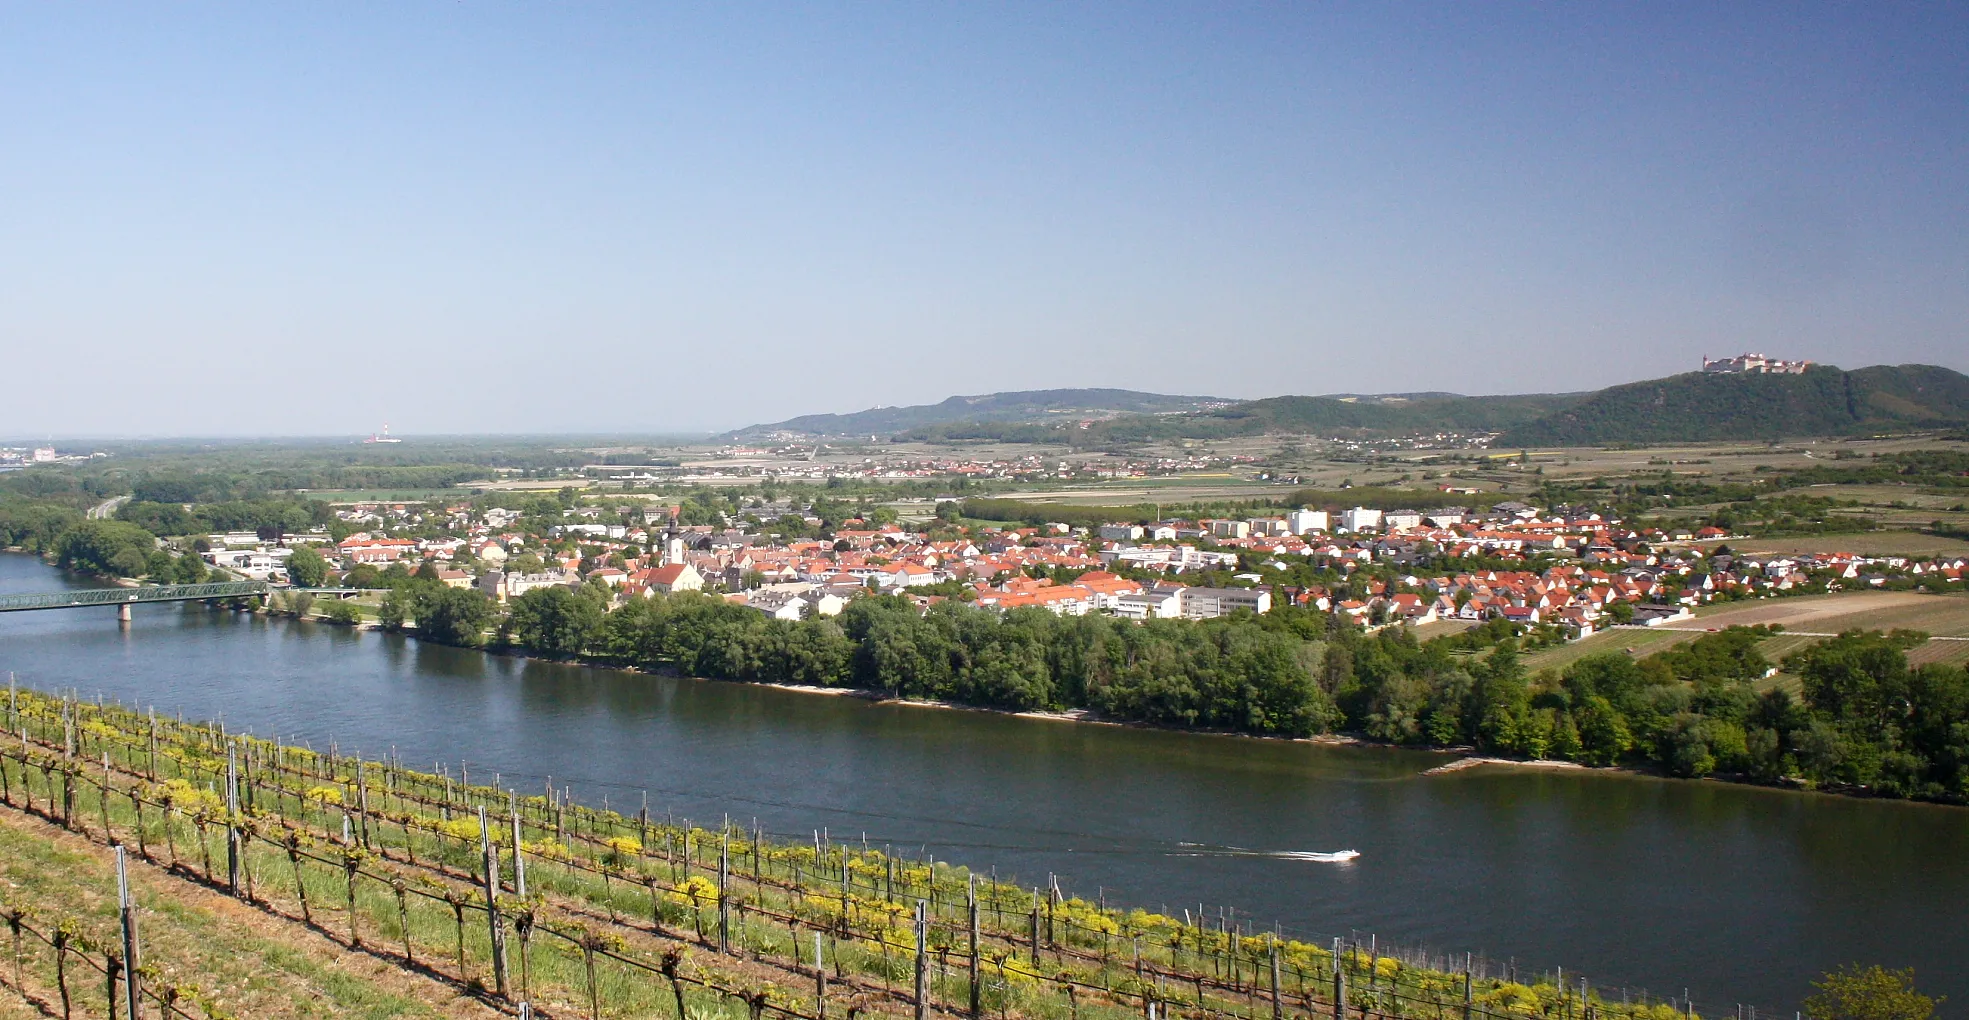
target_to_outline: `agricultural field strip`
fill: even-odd
[[[1638,657],[1656,652],[1700,634],[1736,625],[1781,624],[1787,629],[1766,643],[1793,637],[1819,638],[1837,636],[1837,631],[1790,629],[1798,624],[1838,627],[1840,631],[1855,629],[1910,629],[1930,632],[1930,643],[1909,653],[1921,662],[1953,661],[1953,653],[1923,650],[1959,646],[1969,638],[1969,599],[1961,595],[1928,595],[1900,592],[1861,592],[1830,595],[1770,599],[1705,607],[1696,611],[1699,625],[1679,624],[1615,626],[1573,643],[1537,651],[1524,657],[1527,669],[1559,668],[1592,653],[1625,650]]]
[[[1633,630],[1647,632],[1693,633],[1698,634],[1714,632],[1717,628],[1674,627],[1662,625],[1650,627],[1643,625],[1617,625],[1609,630],[1618,631]],[[1790,636],[1827,638],[1840,636],[1838,632],[1800,631],[1787,629],[1781,633]],[[1969,637],[1942,635],[1930,635],[1927,640],[1936,641],[1948,641],[1969,642]]]
[[[1248,950],[1254,952],[1266,946],[1286,946],[1299,951],[1311,950],[1314,955],[1323,952],[1317,947],[1310,947],[1295,943],[1277,943],[1270,940],[1242,938],[1224,942],[1225,932],[1212,933],[1203,927],[1178,927],[1168,947],[1170,969],[1164,969],[1159,961],[1137,957],[1135,973],[1138,977],[1145,974],[1153,977],[1157,986],[1165,979],[1195,986],[1200,993],[1205,986],[1218,987],[1234,995],[1241,994],[1248,999],[1257,992],[1259,966],[1257,959],[1241,960]],[[333,781],[348,783],[349,779],[362,778],[363,764],[358,760],[355,777],[344,778],[337,773],[332,756],[329,760],[330,770],[328,775],[304,774],[297,770],[288,770],[280,760],[286,750],[260,741],[232,739],[237,742],[227,746],[247,746],[249,762],[248,777],[254,776],[256,766],[262,781],[270,770],[277,776],[284,774],[306,780],[329,778]],[[197,764],[193,758],[210,758],[213,748],[199,746],[182,739],[186,733],[194,734],[198,745],[217,745],[228,741],[220,732],[203,729],[189,729],[182,733],[173,733],[180,740],[174,743],[174,749],[181,757],[166,753],[165,758],[187,773],[217,775],[216,766],[209,768]],[[91,724],[100,731],[95,734],[106,755],[105,764],[110,765],[109,749],[112,744],[126,757],[134,757],[145,751],[137,741],[119,739],[128,735],[127,731],[120,731],[102,720],[111,714],[97,707],[98,719]],[[422,775],[382,765],[376,771],[383,774],[384,787],[378,793],[386,798],[394,797],[400,802],[420,798],[407,798],[399,791],[392,789],[392,779],[408,781],[411,786],[422,786],[433,791],[439,787],[440,777]],[[1198,947],[1197,954],[1200,961],[1211,956],[1206,947],[1206,943],[1221,943],[1230,951],[1220,954],[1222,960],[1210,959],[1219,972],[1208,976],[1200,972],[1185,973],[1175,967],[1179,957],[1193,940]],[[1145,995],[1152,997],[1159,993],[1144,985],[1130,988],[1126,980],[1118,983],[1123,987],[1087,986],[1063,973],[1045,980],[1059,983],[1063,986],[1080,985],[1094,991],[1121,995],[1130,999]],[[1102,929],[1104,951],[1098,955],[1074,950],[1070,947],[1050,945],[1057,957],[1063,964],[1072,957],[1089,961],[1099,960],[1104,975],[1115,961],[1111,948],[1105,945],[1107,936],[1112,933]],[[993,961],[1000,969],[1009,972],[1006,963],[1015,956],[1019,943],[1028,941],[1024,933],[992,932],[989,937],[1002,941],[1010,950],[1001,956],[994,956]],[[574,806],[578,826],[585,814],[592,833],[598,822],[606,824],[612,833],[627,825],[627,820],[613,813],[604,818],[600,813]],[[555,831],[564,834],[567,805],[549,803],[546,798],[528,798],[528,814],[552,809],[555,820]],[[839,883],[828,877],[822,893],[810,894],[818,898],[833,894],[835,888],[850,889],[846,881],[849,858],[848,848],[838,846],[825,848],[830,851],[838,850],[843,869],[843,881]],[[1052,904],[1059,901],[1057,896],[1042,898],[1035,896],[1030,899],[1030,914],[1034,921],[1034,928],[1029,941],[1034,951],[1038,950],[1037,923],[1041,902],[1046,903],[1048,916],[1053,913]],[[413,824],[409,815],[394,819],[404,825],[408,863],[415,864],[415,842],[411,837],[412,828],[421,830],[428,827],[442,833],[442,827]],[[835,899],[849,907],[845,912],[836,906],[837,916],[822,919],[828,928],[852,934],[846,922],[853,906],[852,902],[837,895]],[[354,788],[363,805],[357,812],[363,818],[365,834],[371,817],[376,819],[379,826],[388,816],[371,814],[366,807],[368,793],[373,788],[364,777],[362,786]],[[287,799],[293,799],[296,805],[305,809],[307,802],[299,792],[281,787],[274,787],[268,791],[276,798],[276,807],[284,807]],[[1374,990],[1369,994],[1380,994],[1391,1000],[1398,996],[1405,999],[1411,996],[1400,991],[1400,978],[1390,974],[1386,991]],[[790,884],[792,895],[805,899],[808,895],[801,883],[802,876],[797,856],[792,867],[793,880]],[[987,884],[985,891],[991,899],[994,910],[1002,917],[1005,890]],[[460,881],[480,882],[478,878],[460,875],[454,870],[433,866],[427,862],[419,866],[435,870],[449,878]],[[690,852],[691,835],[698,830],[686,828],[684,832],[685,859],[684,866],[687,871],[692,864],[694,856]],[[446,808],[462,808],[469,810],[470,796],[468,792],[467,802],[460,802],[448,796],[441,804]],[[776,846],[771,859],[777,859],[804,848]],[[65,721],[64,748],[74,739],[73,721]],[[1484,994],[1494,997],[1493,992],[1509,987],[1514,997],[1525,987],[1498,983],[1498,987]],[[314,753],[291,749],[300,761],[320,760]],[[1303,968],[1296,966],[1300,989],[1299,994],[1304,994],[1306,976]],[[1411,968],[1409,977],[1425,979],[1420,983],[1426,984],[1427,972],[1419,968]],[[28,713],[44,721],[52,719],[54,714],[47,711],[45,702],[40,713]],[[65,712],[89,711],[89,706],[70,703],[66,707]],[[143,778],[133,768],[121,767],[116,770],[135,779]],[[576,863],[567,859],[556,861],[566,867],[571,876],[576,869]],[[789,925],[808,920],[802,918],[773,916],[775,921],[784,919]],[[1250,983],[1244,982],[1243,963],[1251,963]],[[114,790],[117,794],[130,798],[133,804],[139,803],[129,790]],[[1392,958],[1375,961],[1384,970],[1396,962]],[[1435,1002],[1439,1004],[1444,987],[1433,988]],[[1350,970],[1355,963],[1354,954],[1350,952],[1344,959]],[[260,762],[252,762],[254,747],[261,749]],[[1237,975],[1237,979],[1225,982],[1227,968]],[[644,876],[653,893],[655,886],[654,876]],[[772,913],[760,907],[753,907],[753,912],[768,915]],[[1047,927],[1051,936],[1055,918],[1049,916]],[[148,753],[155,763],[156,750],[154,742]],[[273,761],[267,761],[264,752],[270,748],[273,752]],[[936,886],[930,886],[931,902],[936,900]],[[754,862],[755,876],[758,875],[759,860],[755,852]],[[605,887],[609,874],[605,868],[601,873]],[[1025,898],[1024,890],[1012,890],[1018,898]],[[1438,975],[1438,979],[1448,977],[1453,985],[1456,975]],[[36,741],[53,751],[54,745],[49,742]],[[926,874],[934,880],[934,862]],[[450,781],[445,778],[442,782],[449,795]],[[615,904],[610,900],[609,910],[612,917],[615,912]],[[24,714],[17,713],[17,722],[25,723]],[[1538,993],[1532,989],[1524,989],[1535,999]],[[545,821],[535,821],[535,826],[544,829]],[[776,876],[767,876],[775,885],[780,884]],[[675,938],[679,937],[658,932],[659,937]],[[1309,996],[1302,1000],[1311,1006],[1314,1000]],[[1370,978],[1370,990],[1379,982]],[[249,778],[247,790],[253,789],[253,780]],[[282,824],[292,824],[286,817],[281,817]],[[288,854],[293,857],[293,846],[287,846]],[[648,824],[645,819],[642,824],[647,835]],[[1515,1008],[1499,1002],[1507,1011]],[[107,825],[108,809],[105,805],[104,816]],[[113,742],[108,740],[109,735],[120,738]],[[532,856],[532,847],[522,843]],[[730,874],[728,864],[721,874]],[[791,965],[797,971],[801,966],[797,962]],[[603,842],[607,839],[597,840],[590,836],[591,842]],[[1488,1011],[1489,1006],[1481,1006],[1479,1011]],[[324,799],[317,807],[327,807]],[[889,873],[893,882],[894,871],[892,867]],[[48,764],[52,767],[57,767],[52,759]],[[674,874],[675,860],[674,856],[671,862]],[[132,717],[128,722],[142,721]],[[881,859],[883,855],[875,854],[874,858]],[[703,841],[698,841],[699,847],[704,847]],[[854,862],[865,864],[865,859]],[[837,957],[836,968],[841,967]],[[344,760],[339,764],[346,765],[348,761]],[[755,848],[758,838],[755,831]],[[762,892],[765,887],[763,882],[760,886]],[[474,788],[484,793],[484,788]],[[473,835],[477,834],[475,822]],[[109,789],[106,782],[103,789]],[[209,825],[210,819],[204,819]]]

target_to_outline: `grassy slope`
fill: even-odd
[[[140,900],[140,927],[145,963],[162,968],[168,981],[194,984],[216,996],[229,1012],[252,1017],[365,1017],[496,1016],[496,1012],[440,983],[422,978],[386,961],[347,952],[300,925],[272,917],[215,892],[163,874],[148,864],[132,863],[132,879]],[[0,874],[8,907],[25,906],[48,915],[81,916],[88,931],[112,940],[117,929],[111,852],[44,821],[0,808]],[[77,988],[77,1015],[100,1016],[102,992],[90,984]],[[56,1002],[51,979],[30,977],[29,983],[45,989],[47,1001]],[[11,991],[0,991],[0,1002],[19,1011],[25,1008]]]

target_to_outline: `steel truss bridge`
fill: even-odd
[[[0,595],[0,612],[6,612],[107,606],[124,607],[141,603],[177,602],[221,598],[266,596],[273,588],[264,581],[233,581],[200,584],[152,586]]]

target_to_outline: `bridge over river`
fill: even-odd
[[[176,602],[243,597],[264,598],[276,590],[342,597],[353,597],[366,589],[324,588],[277,588],[267,582],[247,580],[175,585],[125,587],[0,595],[0,612],[9,612],[113,606],[117,607],[119,620],[130,621],[130,607],[142,603]]]

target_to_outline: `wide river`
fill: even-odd
[[[468,768],[474,779],[538,789],[548,775],[586,802],[634,808],[647,790],[653,811],[701,820],[726,814],[786,834],[826,827],[834,837],[890,844],[1036,882],[1052,871],[1075,893],[1148,908],[1227,907],[1306,938],[1375,931],[1381,940],[1516,961],[1522,974],[1558,965],[1599,985],[1695,997],[1699,1010],[1726,1015],[1740,1002],[1790,1013],[1819,972],[1851,961],[1915,967],[1923,989],[1969,1004],[1969,810],[1609,774],[1484,767],[1424,778],[1446,755],[1072,724],[534,662],[196,606],[138,606],[133,624],[120,627],[109,608],[0,614],[0,669],[39,689],[69,688],[320,747]],[[0,592],[90,586],[25,555],[0,554]],[[1290,859],[1279,852],[1358,849],[1359,860],[1342,865]]]

